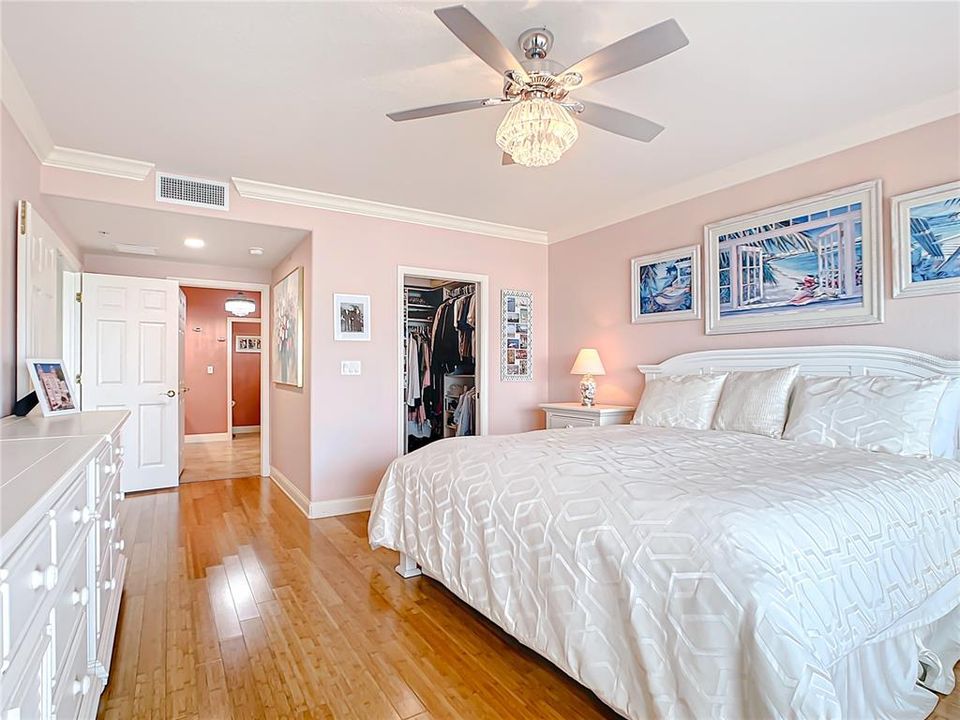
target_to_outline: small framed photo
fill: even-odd
[[[79,412],[79,406],[76,394],[61,359],[27,359],[28,372],[37,394],[42,412],[45,417],[71,414]]]
[[[371,337],[371,305],[370,296],[335,293],[334,298],[334,341],[369,341]]]
[[[632,312],[631,316],[632,324],[700,318],[700,246],[690,246],[656,254],[632,258],[631,263]]]
[[[239,353],[261,353],[261,340],[260,336],[238,335],[235,338],[235,351]]]
[[[950,183],[896,196],[891,199],[892,218],[893,294],[894,298],[960,292],[960,180]]]

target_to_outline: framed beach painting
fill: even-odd
[[[273,382],[299,387],[303,387],[303,267],[297,267],[275,285],[273,289],[273,335],[272,350]]]
[[[893,261],[893,296],[898,297],[960,292],[960,180],[950,183],[896,196],[891,199],[892,216],[891,221]]]
[[[371,337],[371,301],[369,295],[356,295],[335,293],[334,298],[334,341],[369,341]]]
[[[883,321],[883,284],[880,210],[882,185],[878,179],[705,226],[706,334],[721,334],[878,323]]]
[[[642,323],[700,318],[700,248],[695,245],[660,253],[637,257],[631,260],[631,302],[633,323]]]

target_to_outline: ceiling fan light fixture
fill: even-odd
[[[230,313],[235,316],[240,317],[244,317],[250,314],[256,310],[256,305],[254,301],[248,297],[244,296],[243,292],[238,292],[237,296],[232,297],[226,300],[224,304],[225,311]]]
[[[546,98],[529,98],[516,103],[510,108],[497,130],[496,139],[498,146],[512,157],[515,163],[529,167],[542,167],[556,162],[578,139],[578,129],[569,111],[557,102]]]

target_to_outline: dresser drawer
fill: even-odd
[[[88,498],[86,476],[86,470],[82,470],[74,479],[70,487],[57,503],[54,508],[56,547],[56,557],[59,561],[69,553],[70,549],[77,540],[86,530],[93,519],[93,509],[88,503]]]
[[[547,429],[566,428],[593,427],[599,427],[599,420],[596,419],[571,415],[564,415],[553,413],[549,413],[547,417]]]
[[[5,666],[27,632],[39,609],[46,594],[56,587],[59,577],[59,569],[54,562],[52,529],[53,520],[48,512],[45,519],[19,547],[0,571],[0,591],[5,599],[2,621],[3,665]]]
[[[84,633],[79,633],[73,639],[67,660],[62,672],[58,677],[54,689],[53,710],[56,720],[76,720],[79,716],[84,698],[95,690],[95,676],[88,668],[86,649],[86,637]]]
[[[99,640],[104,627],[114,592],[117,588],[117,582],[115,576],[115,569],[113,553],[107,552],[104,557],[104,561],[98,572],[96,585],[97,603],[96,611],[97,615],[96,633],[98,641],[97,645],[99,650]]]
[[[15,678],[3,675],[2,716],[4,720],[10,719],[22,720],[45,719],[50,717],[50,688],[52,679],[49,668],[50,663],[51,639],[46,632],[39,634],[33,646],[24,653],[26,660],[23,671]]]
[[[97,520],[96,546],[97,570],[105,565],[105,559],[110,552],[114,537],[118,537],[119,533],[117,532],[118,520],[116,514],[109,514],[111,508],[111,504],[108,500],[101,509],[101,515]]]
[[[95,495],[97,505],[111,489],[114,482],[118,475],[121,458],[117,456],[114,444],[107,442],[98,454],[94,464],[95,484]]]
[[[54,641],[55,656],[58,670],[62,670],[64,663],[67,659],[67,652],[75,636],[86,638],[86,627],[83,621],[86,617],[86,609],[90,600],[90,589],[87,582],[87,552],[86,541],[84,541],[77,555],[71,556],[69,566],[62,575],[59,592],[55,606]]]

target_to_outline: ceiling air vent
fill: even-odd
[[[229,188],[227,183],[162,173],[157,173],[156,198],[158,202],[164,202],[222,210],[229,210]]]

